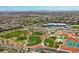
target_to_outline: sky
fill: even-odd
[[[10,12],[15,11],[79,11],[79,7],[75,6],[70,6],[72,7],[66,6],[0,6],[0,12],[6,12],[6,11]]]

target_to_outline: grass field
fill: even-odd
[[[42,35],[44,33],[40,32],[35,32],[31,35]]]
[[[22,41],[27,40],[27,37],[23,36],[19,36],[21,37],[17,37],[16,41],[19,42],[24,42]]]
[[[79,25],[72,25],[72,28],[79,29]]]
[[[40,43],[41,42],[40,37],[41,36],[31,35],[30,34],[29,39],[27,46],[36,45]]]
[[[24,40],[27,40],[28,35],[27,37],[28,34],[24,31],[16,30],[18,31],[11,32],[4,34],[0,35],[0,37],[7,39],[12,39],[10,38],[16,37],[15,40],[17,42],[24,42]],[[33,45],[39,44],[41,42],[40,37],[43,33],[41,32],[35,32],[31,35],[30,33],[29,38],[27,46],[28,44],[28,46]]]
[[[45,46],[49,47],[53,47],[55,39],[57,38],[55,37],[51,37],[47,39],[45,39],[44,44]]]
[[[63,42],[65,38],[66,40],[68,38],[68,36],[60,35],[57,37],[58,43],[59,41]]]
[[[43,33],[41,32],[36,32],[38,31],[34,32],[33,31],[32,35],[29,36],[29,38],[27,46],[30,46],[39,44],[41,42],[40,37]]]
[[[47,39],[44,41],[44,45],[48,47],[53,47],[54,43],[54,41],[52,40]]]
[[[10,38],[19,36],[25,33],[22,31],[13,31],[15,32],[11,32],[6,34],[0,35],[0,37],[5,38]]]

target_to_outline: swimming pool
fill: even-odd
[[[67,47],[74,48],[79,48],[79,42],[67,41],[66,44]]]
[[[74,47],[75,43],[76,42],[71,41],[67,41],[66,44],[67,47]]]

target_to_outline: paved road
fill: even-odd
[[[36,52],[40,52],[38,51],[43,52],[48,52],[53,53],[51,52],[56,53],[70,53],[65,51],[54,49],[56,48],[40,48],[36,50]]]

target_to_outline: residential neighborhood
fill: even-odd
[[[37,12],[33,11],[35,12],[27,11],[29,12],[0,12],[0,53],[79,53],[79,12],[77,11],[73,11],[57,12],[59,11],[55,12],[50,12],[52,11],[47,12],[39,11]]]

